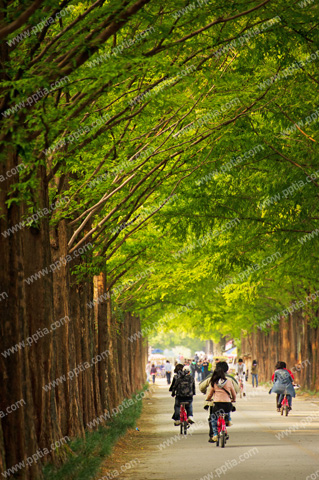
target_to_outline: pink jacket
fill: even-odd
[[[227,392],[221,388],[216,384],[215,383],[214,387],[211,386],[207,396],[206,401],[210,401],[213,397],[214,402],[231,402],[231,400]],[[227,380],[224,386],[225,389],[231,394],[232,400],[232,401],[236,401],[236,393],[232,383],[230,380]]]

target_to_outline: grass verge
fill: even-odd
[[[298,388],[300,389],[296,390],[296,396],[299,397],[303,397],[301,396],[307,397],[311,397],[318,398],[319,396],[319,391],[314,390],[310,390],[302,388]],[[262,386],[270,389],[273,385],[273,383],[268,381],[269,382],[259,382],[259,386]]]
[[[297,391],[297,395],[302,396],[318,397],[317,398],[319,397],[319,391],[313,390],[309,390],[301,388]]]
[[[61,467],[57,467],[51,464],[46,465],[43,470],[44,476],[44,480],[88,480],[96,477],[105,458],[111,454],[113,447],[121,436],[125,434],[128,429],[136,426],[136,420],[140,417],[142,410],[142,399],[137,400],[135,394],[132,398],[134,403],[126,408],[118,415],[95,431],[91,432],[87,430],[85,438],[76,438],[68,444],[71,450],[67,460]],[[146,385],[143,390],[147,389]]]

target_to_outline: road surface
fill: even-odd
[[[249,479],[278,480],[312,480],[319,479],[319,399],[293,399],[293,408],[288,417],[282,417],[275,409],[275,395],[268,395],[268,389],[261,387],[253,389],[247,384],[247,397],[242,399],[238,398],[236,405],[237,411],[232,414],[233,426],[228,429],[230,438],[224,449],[208,442],[208,432],[207,413],[203,408],[204,395],[197,390],[197,394],[194,398],[194,418],[196,422],[189,430],[189,434],[185,437],[179,434],[179,427],[174,427],[171,418],[173,410],[174,399],[170,396],[165,380],[160,379],[149,398],[145,398],[143,413],[138,423],[139,431],[131,432],[122,442],[107,462],[103,472],[103,480],[115,478],[126,480],[205,480],[220,479],[245,480]]]

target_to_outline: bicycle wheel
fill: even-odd
[[[226,444],[226,433],[224,430],[221,434],[221,448],[224,448]]]
[[[285,416],[288,416],[289,410],[289,408],[287,404],[285,407]]]
[[[283,407],[282,405],[280,410],[282,417],[283,415],[284,409],[284,405]]]
[[[217,447],[219,447],[220,439],[220,434],[218,434],[218,438],[216,444]]]
[[[183,434],[183,422],[181,422],[180,425],[180,434]]]
[[[187,431],[188,427],[187,421],[185,421],[183,422],[184,430],[184,435],[187,435]]]

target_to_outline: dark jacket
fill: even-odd
[[[169,389],[170,392],[174,392],[173,393],[175,396],[176,383],[177,379],[181,376],[182,372],[181,370],[180,372],[179,372],[173,376],[173,379]]]
[[[275,371],[274,382],[274,384],[271,390],[270,389],[270,393],[287,394],[291,395],[293,397],[297,396],[293,387],[293,380],[291,376],[287,370],[283,369],[279,369]]]
[[[196,363],[192,362],[190,365],[190,369],[191,373],[193,376],[195,375],[196,367],[197,366]]]
[[[202,365],[203,367],[204,377],[206,378],[208,374],[208,370],[209,364],[207,361],[204,361]]]
[[[179,373],[174,375],[171,385],[169,389],[172,393],[172,396],[174,396],[178,397],[180,401],[191,401],[194,394],[195,395],[196,395],[195,388],[195,382],[193,378],[192,381],[192,395],[187,397],[181,397],[177,395],[176,396],[176,392],[177,380],[182,376],[186,374],[183,372],[179,372]]]

